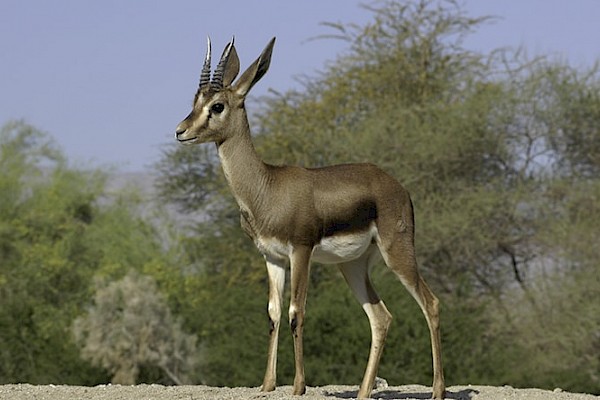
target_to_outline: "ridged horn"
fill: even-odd
[[[207,36],[207,51],[205,59],[200,77],[199,88],[201,88],[210,82],[211,68],[211,43],[210,38],[211,37]]]
[[[231,41],[225,48],[222,55],[220,60],[214,72],[212,81],[211,82],[211,86],[215,89],[223,89],[223,76],[225,67],[229,58],[230,53],[232,48],[234,44],[234,36]]]

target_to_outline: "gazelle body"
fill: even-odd
[[[290,266],[291,292],[289,320],[294,340],[295,364],[294,394],[303,394],[305,390],[302,340],[306,300],[311,260],[326,264],[337,264],[368,317],[372,334],[371,348],[364,377],[358,394],[358,398],[368,398],[372,391],[385,339],[392,317],[372,286],[369,275],[370,266],[381,256],[416,300],[425,315],[430,331],[433,360],[433,398],[443,398],[445,393],[441,356],[438,301],[418,272],[414,247],[414,222],[412,205],[408,192],[392,177],[372,164],[346,164],[313,169],[289,166],[274,166],[264,163],[257,154],[252,143],[244,101],[249,90],[267,72],[275,39],[273,38],[256,61],[232,84],[239,71],[239,61],[232,41],[225,49],[211,81],[210,76],[210,42],[192,112],[176,127],[177,139],[184,144],[215,142],[227,181],[240,208],[242,228],[253,240],[265,259],[269,278],[269,298],[270,338],[267,366],[261,390],[270,391],[276,387],[276,359],[286,267]]]

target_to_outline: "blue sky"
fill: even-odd
[[[269,0],[251,1],[217,0],[130,1],[122,0],[1,0],[0,8],[0,125],[12,119],[23,119],[52,135],[72,162],[78,165],[115,166],[124,171],[137,171],[146,169],[159,160],[162,147],[174,141],[174,127],[189,112],[205,50],[206,35],[211,35],[214,53],[218,54],[234,34],[243,69],[256,58],[272,36],[277,36],[270,71],[251,93],[256,96],[266,94],[269,88],[281,91],[298,87],[297,76],[314,75],[325,63],[344,51],[346,43],[334,40],[308,40],[318,35],[332,32],[320,22],[367,23],[372,14],[359,5],[366,2],[353,0],[293,1]],[[531,56],[545,54],[565,60],[576,66],[590,66],[600,58],[600,0],[463,0],[464,8],[471,16],[494,15],[500,18],[493,23],[483,26],[468,39],[465,47],[484,52],[500,47],[524,47]],[[250,110],[257,105],[250,99],[247,104]]]

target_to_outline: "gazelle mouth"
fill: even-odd
[[[197,139],[197,137],[193,137],[185,139],[182,139],[178,137],[177,140],[181,143],[188,143]]]

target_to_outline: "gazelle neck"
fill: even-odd
[[[267,166],[260,158],[252,142],[247,117],[238,126],[239,131],[232,135],[222,142],[217,144],[218,153],[225,176],[229,185],[238,204],[241,208],[254,213],[260,205],[269,181],[269,172]]]

